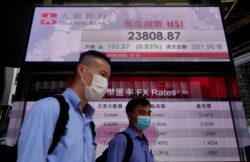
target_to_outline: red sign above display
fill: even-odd
[[[224,99],[228,98],[228,96],[225,85],[225,81],[223,77],[113,77],[109,82],[109,88],[104,98],[132,98],[136,97],[157,98],[172,98],[181,99],[185,98],[200,99]]]

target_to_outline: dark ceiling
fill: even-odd
[[[240,56],[238,55],[244,54],[250,51],[250,8],[248,3],[247,0],[233,0],[235,1],[221,3],[222,7],[224,11],[224,19],[226,27],[226,31],[228,35],[229,39],[229,42],[231,46],[232,55],[235,57]]]
[[[115,0],[83,0],[64,0],[66,1],[60,0],[55,1],[51,0],[13,0],[9,3],[1,6],[1,12],[2,26],[1,35],[2,48],[1,50],[3,53],[1,61],[6,66],[15,67],[19,67],[21,63],[22,58],[25,52],[26,42],[28,35],[33,5],[113,5],[114,3],[117,5],[164,5],[168,6],[173,5],[214,5],[219,4],[221,5],[227,34],[232,55],[234,57],[244,54],[250,51],[250,8],[246,0]]]

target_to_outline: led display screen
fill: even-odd
[[[96,110],[94,117],[94,121],[96,125],[97,137],[97,155],[98,157],[107,146],[109,142],[116,133],[125,129],[128,125],[128,120],[125,111],[126,104],[131,98],[144,97],[148,98],[152,104],[151,108],[152,112],[151,116],[152,120],[151,126],[144,132],[149,141],[149,146],[154,156],[155,162],[161,162],[172,161],[176,162],[199,161],[240,161],[234,126],[227,93],[226,91],[224,77],[214,77],[125,77],[112,77],[109,82],[109,88],[103,100],[96,102],[91,102],[91,104]],[[35,102],[28,102],[26,109],[27,112]]]
[[[217,61],[228,62],[229,58],[228,49],[219,7],[35,7],[28,45],[25,60],[27,62],[74,62],[78,60],[80,52],[91,50],[97,50],[105,52],[114,61],[167,61],[171,62],[200,61],[212,62]]]

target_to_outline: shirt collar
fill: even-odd
[[[64,96],[68,99],[70,103],[74,108],[78,108],[78,106],[81,102],[80,98],[78,96],[71,88],[67,88],[63,93]]]
[[[145,135],[143,133],[142,138],[140,137],[139,136],[135,131],[136,130],[132,129],[129,125],[128,128],[127,127],[126,132],[130,135],[132,139],[136,138],[140,138],[145,141],[146,141],[147,144],[148,142],[148,141]]]
[[[89,114],[85,117],[88,117],[86,118],[92,120],[93,118],[93,117],[95,110],[88,102],[85,106],[86,111],[87,109],[87,114]]]
[[[67,88],[63,93],[63,95],[67,98],[70,103],[75,109],[79,109],[79,104],[80,106],[81,101],[77,94],[70,88]],[[88,114],[86,117],[90,119],[93,119],[93,117],[95,110],[91,105],[87,103],[87,105],[85,107],[87,111],[87,115]]]

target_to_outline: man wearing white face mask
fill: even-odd
[[[88,51],[81,54],[78,64],[77,64],[75,76],[71,87],[66,89],[62,94],[69,106],[69,119],[66,126],[66,130],[51,154],[47,154],[51,144],[55,127],[60,111],[60,107],[58,101],[53,97],[48,97],[37,101],[25,118],[20,132],[20,136],[18,142],[18,157],[17,162],[95,162],[95,149],[96,147],[90,126],[95,110],[88,102],[101,99],[105,95],[108,85],[108,79],[111,74],[110,60],[105,54],[97,51]]]
[[[132,152],[130,157],[126,159],[124,157],[126,150],[127,142],[128,142],[126,138],[127,137],[122,134],[118,134],[113,138],[109,144],[107,158],[106,162],[153,162],[154,160],[153,155],[149,150],[148,145],[148,141],[143,132],[145,130],[150,126],[151,122],[150,118],[151,114],[150,103],[147,99],[143,98],[136,98],[138,99],[133,99],[129,101],[126,107],[126,110],[127,116],[129,120],[129,125],[125,131],[123,132],[127,133],[132,140],[133,145],[132,148]]]
[[[95,100],[99,100],[105,95],[108,85],[108,79],[101,75],[99,75],[93,72],[86,66],[85,65],[85,69],[93,75],[92,82],[90,86],[84,81],[83,77],[80,78],[85,86],[84,90],[86,99],[91,101]]]

